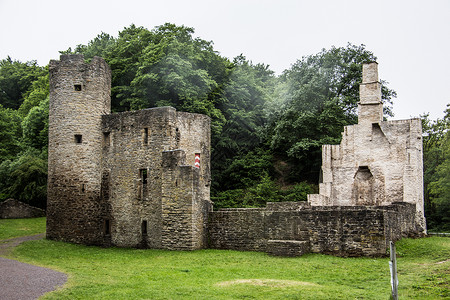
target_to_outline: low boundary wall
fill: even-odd
[[[282,202],[280,203],[268,203],[265,208],[253,208],[223,209],[211,212],[209,216],[209,247],[217,249],[227,249],[269,252],[276,255],[298,256],[306,252],[323,253],[341,256],[384,256],[390,240],[395,241],[406,236],[415,236],[419,235],[415,225],[415,205],[407,203],[396,203],[386,206],[310,206],[305,202]],[[297,247],[301,241],[301,251],[297,249],[291,249],[289,245]],[[277,248],[279,244],[279,252]]]

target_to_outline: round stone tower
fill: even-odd
[[[83,55],[61,55],[60,61],[52,60],[49,66],[50,78],[48,167],[47,234],[47,238],[86,244],[102,244],[102,240],[105,234],[105,217],[106,209],[100,198],[102,175],[101,165],[103,136],[102,129],[102,115],[110,114],[110,98],[111,72],[109,67],[102,58],[94,57],[90,63],[85,63]]]

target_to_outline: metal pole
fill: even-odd
[[[397,272],[396,255],[396,251],[394,242],[390,241],[390,259],[389,263],[390,269],[391,278],[391,282],[392,296],[394,300],[398,300],[398,281]]]

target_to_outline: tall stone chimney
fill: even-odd
[[[378,78],[378,63],[374,62],[370,62],[372,63],[363,64],[363,70],[362,75],[363,79],[360,85],[360,101],[358,104],[358,124],[377,123],[383,121],[383,105],[381,101],[381,84]]]

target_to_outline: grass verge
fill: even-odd
[[[0,240],[8,239],[17,237],[37,234],[46,232],[46,217],[40,218],[15,219],[0,219]]]
[[[89,247],[45,240],[26,242],[15,249],[15,256],[22,261],[53,268],[69,274],[69,282],[64,288],[46,295],[45,299],[390,299],[390,278],[387,258],[341,258],[317,254],[310,254],[297,258],[282,258],[269,256],[264,253],[217,250],[181,251],[149,250]],[[405,239],[397,243],[399,284],[399,294],[401,299],[443,299],[449,297],[450,238],[433,237],[415,240]]]

